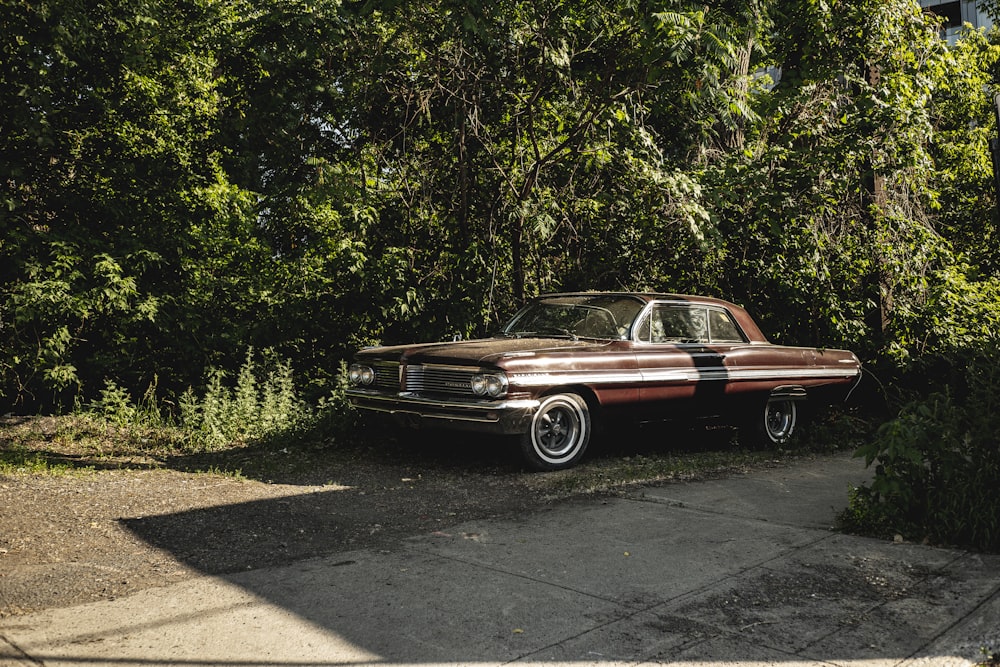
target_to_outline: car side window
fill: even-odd
[[[728,313],[724,311],[713,309],[709,311],[709,317],[711,340],[718,343],[739,343],[746,342],[739,329]]]
[[[692,343],[709,342],[708,332],[707,313],[705,309],[681,306],[655,305],[652,311],[649,326],[649,342],[654,343]]]
[[[701,343],[742,343],[747,342],[738,326],[727,311],[715,308],[684,306],[672,304],[654,304],[648,315],[644,317],[635,328],[635,339],[640,342],[658,344]]]

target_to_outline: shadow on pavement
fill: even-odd
[[[794,468],[723,480],[666,486],[627,498],[567,501],[518,517],[432,526],[423,534],[383,550],[351,550],[281,568],[253,570],[164,590],[169,602],[150,590],[131,598],[130,605],[167,604],[167,611],[154,611],[145,620],[125,614],[119,633],[136,637],[185,635],[213,655],[225,655],[226,643],[211,633],[227,633],[243,647],[235,653],[251,664],[487,664],[525,663],[606,664],[708,664],[959,665],[978,654],[981,643],[1000,634],[1000,557],[846,536],[809,526],[769,520],[767,493],[774,503],[822,503],[843,490],[824,485],[824,474],[803,464]],[[126,522],[137,535],[210,574],[219,570],[202,554],[176,550],[177,536],[186,531],[245,550],[275,548],[273,535],[350,531],[338,509],[344,503],[365,502],[346,489]],[[743,512],[712,504],[723,497],[737,509],[739,494],[752,494],[758,510]],[[861,465],[843,455],[819,462],[832,467]],[[260,516],[272,516],[273,525],[260,527]],[[259,646],[258,662],[245,648]]]

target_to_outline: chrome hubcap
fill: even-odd
[[[783,401],[768,404],[765,422],[767,430],[770,436],[775,439],[780,439],[789,435],[794,425],[794,407],[789,401]]]
[[[561,405],[556,405],[547,410],[536,419],[534,434],[536,444],[547,456],[556,457],[562,456],[571,451],[576,446],[580,432],[580,419],[572,409]]]

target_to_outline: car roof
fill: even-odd
[[[728,301],[714,297],[668,293],[650,292],[593,291],[583,291],[581,292],[569,292],[547,293],[540,294],[535,298],[582,297],[604,296],[613,297],[628,297],[637,298],[647,302],[654,301],[665,301],[697,303],[740,308]]]
[[[727,309],[736,320],[750,341],[754,343],[766,343],[767,339],[752,317],[743,307],[728,301],[713,297],[653,292],[618,292],[584,291],[582,292],[572,292],[550,293],[538,295],[536,299],[567,297],[607,296],[611,297],[636,298],[647,303],[655,301],[678,303],[689,303],[695,305],[708,305]]]

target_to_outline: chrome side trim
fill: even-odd
[[[511,383],[523,387],[541,387],[566,384],[620,384],[640,382],[642,378],[638,371],[623,371],[618,369],[610,371],[565,371],[526,373],[512,373],[507,375]]]
[[[707,381],[793,380],[849,378],[859,375],[859,369],[818,368],[784,369],[776,368],[744,369],[715,366],[702,368],[674,368],[622,371],[562,371],[531,373],[517,373],[509,375],[512,384],[522,387],[540,387],[569,384],[631,384],[671,382],[675,383]]]
[[[807,368],[800,369],[751,369],[741,370],[737,369],[731,374],[730,378],[741,380],[768,379],[800,379],[823,378],[849,378],[860,374],[860,369],[843,369],[831,368],[827,369]]]

